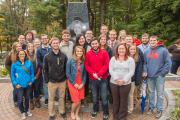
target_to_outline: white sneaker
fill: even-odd
[[[22,120],[26,119],[26,114],[24,113],[21,114],[21,118]]]
[[[31,115],[32,117],[32,113],[29,111],[25,114],[30,117]]]

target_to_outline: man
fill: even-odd
[[[145,32],[142,36],[141,40],[141,44],[137,47],[144,53],[150,46],[149,45],[149,35],[146,33]]]
[[[112,50],[112,54],[114,57],[116,50],[115,52],[117,45],[118,47],[119,41],[116,40],[117,36],[117,32],[113,29],[109,31],[109,40],[107,41],[108,45],[111,49]]]
[[[41,36],[41,40],[42,44],[41,46],[37,51],[37,61],[40,68],[44,67],[43,66],[43,60],[45,55],[51,51],[51,47],[50,47],[48,42],[49,40],[47,35],[46,34],[42,34]],[[45,105],[49,104],[48,103],[48,94],[47,85],[44,80],[43,78],[42,80],[43,76],[42,78],[43,75],[41,75],[41,87],[40,89],[44,88],[44,91]]]
[[[59,110],[60,114],[64,120],[66,118],[65,107],[65,99],[66,81],[66,65],[67,59],[66,55],[62,53],[59,49],[59,43],[60,43],[58,38],[55,37],[51,39],[51,43],[52,51],[44,57],[44,78],[46,83],[48,83],[49,102],[48,105],[49,116],[49,120],[55,120],[55,105],[54,107],[55,100],[54,100],[56,93],[57,90],[59,90]]]
[[[168,50],[164,47],[162,45],[158,46],[157,36],[151,36],[150,39],[150,48],[147,49],[144,54],[145,59],[144,70],[144,75],[142,75],[147,77],[147,81],[149,94],[149,107],[148,114],[149,114],[153,113],[155,106],[155,92],[157,92],[157,98],[156,107],[157,111],[156,118],[160,118],[162,115],[163,107],[164,89],[165,79],[165,75],[169,72],[171,65],[171,61]]]
[[[86,69],[89,75],[89,78],[91,83],[93,99],[93,110],[91,114],[91,117],[94,118],[97,116],[98,108],[98,100],[99,96],[97,95],[101,95],[103,110],[103,120],[108,120],[109,113],[108,108],[108,104],[107,91],[108,93],[107,85],[108,81],[107,80],[108,74],[109,58],[108,54],[105,50],[101,50],[99,47],[98,39],[95,38],[95,39],[91,41],[91,49],[90,51],[86,53],[85,66]]]
[[[19,34],[18,41],[21,45],[23,50],[26,50],[27,44],[26,43],[25,36],[24,35],[20,35]]]
[[[92,30],[87,30],[85,34],[86,41],[87,43],[86,44],[90,46],[91,46],[91,42],[93,39],[93,34]]]
[[[67,30],[63,30],[62,33],[62,40],[60,44],[60,48],[61,52],[65,54],[68,58],[69,60],[71,58],[73,53],[72,54],[73,50],[73,46],[74,46],[72,41],[70,41],[70,32]]]
[[[107,37],[108,30],[108,26],[107,26],[103,24],[102,26],[101,24],[100,33],[100,38],[102,36],[106,36],[107,39],[108,35]]]

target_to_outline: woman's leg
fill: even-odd
[[[80,120],[79,114],[81,103],[82,102],[78,102],[77,105],[76,111],[75,112],[76,120]]]
[[[78,103],[74,103],[73,101],[71,111],[71,118],[74,120],[76,118],[75,114],[76,108],[77,110]]]

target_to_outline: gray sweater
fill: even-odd
[[[134,58],[128,57],[129,58],[125,61],[121,62],[115,59],[115,57],[112,57],[109,64],[109,70],[111,77],[110,82],[114,84],[118,84],[116,82],[116,80],[123,80],[124,82],[123,86],[124,85],[126,85],[131,83],[131,78],[134,74],[135,68],[135,63],[133,59]]]

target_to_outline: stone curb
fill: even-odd
[[[172,90],[166,89],[165,90],[165,96],[167,97],[168,105],[168,106],[165,112],[159,120],[170,120],[171,114],[172,110],[173,111],[175,107],[175,98],[172,92],[170,91]]]

